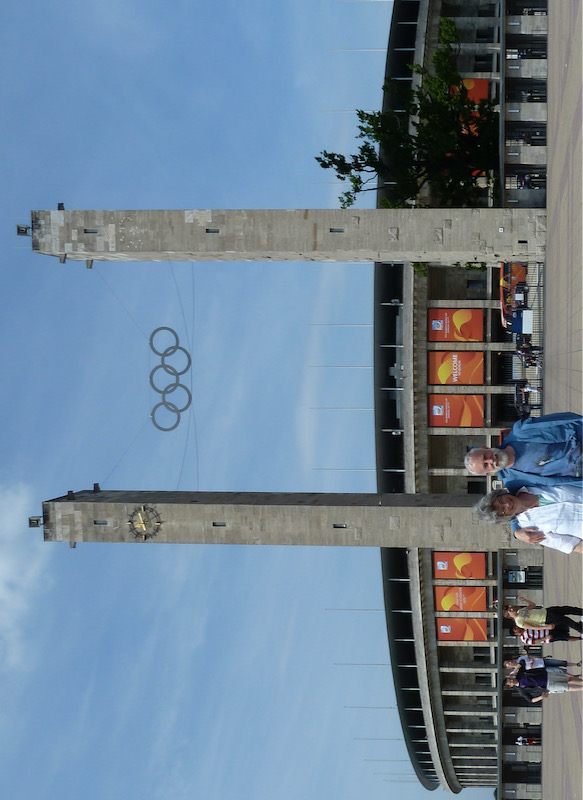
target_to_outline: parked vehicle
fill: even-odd
[[[513,329],[512,324],[512,315],[513,311],[527,307],[528,299],[528,286],[526,282],[527,268],[525,264],[518,262],[502,262],[500,266],[500,289],[501,319],[503,327],[509,329]]]

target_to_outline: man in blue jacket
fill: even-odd
[[[570,413],[558,413],[517,421],[499,448],[481,447],[470,450],[465,457],[465,467],[474,474],[481,475],[498,472],[498,477],[513,495],[525,485],[556,485],[562,483],[573,483],[581,485],[583,472],[582,457],[582,416]]]

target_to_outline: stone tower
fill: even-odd
[[[482,208],[477,209],[257,210],[32,211],[32,242],[34,251],[58,257],[62,262],[68,259],[86,261],[89,267],[93,261],[193,261],[233,260],[284,261],[417,261],[450,264],[460,261],[543,260],[546,237],[546,213],[539,209]]]
[[[66,260],[86,261],[88,268],[95,261],[239,260],[282,261],[423,261],[441,263],[543,258],[546,238],[546,216],[544,210],[516,208],[452,209],[290,210],[219,210],[59,211],[32,211],[32,242],[34,251]],[[172,492],[103,492],[96,486],[96,490],[75,493],[43,503],[44,539],[54,541],[137,542],[330,545],[390,547],[432,547],[445,550],[495,550],[509,546],[508,533],[476,522],[471,511],[471,496],[406,494],[345,495]]]
[[[509,546],[509,534],[499,527],[480,523],[472,515],[473,497],[466,495],[237,493],[170,491],[102,491],[96,483],[94,489],[76,492],[43,503],[44,539],[50,541],[65,541],[74,546],[79,542],[181,543],[400,547],[432,547],[439,550],[495,550]],[[520,542],[513,542],[512,547],[521,547]]]

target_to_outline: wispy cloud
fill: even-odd
[[[39,537],[26,534],[26,519],[34,506],[31,490],[24,485],[11,486],[0,486],[0,504],[3,509],[4,522],[0,532],[0,667],[4,670],[21,670],[30,669],[35,661],[33,643],[28,634],[29,617],[37,598],[50,583],[50,574],[47,568],[51,554]]]

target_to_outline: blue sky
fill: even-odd
[[[56,0],[5,2],[0,13],[2,75],[2,358],[0,496],[5,517],[0,536],[0,794],[17,799],[208,798],[352,799],[389,797],[388,776],[411,775],[402,741],[362,741],[356,737],[399,738],[400,730],[394,710],[346,709],[347,705],[391,706],[394,700],[390,668],[337,666],[337,662],[387,663],[378,550],[281,548],[49,545],[27,526],[27,516],[40,513],[42,500],[100,482],[104,488],[234,490],[375,491],[372,410],[322,411],[319,405],[371,409],[371,370],[319,369],[316,365],[372,364],[372,267],[363,265],[161,264],[62,265],[31,253],[29,240],[15,237],[15,223],[27,222],[31,208],[141,208],[332,207],[339,190],[313,160],[321,148],[347,150],[355,130],[354,115],[333,111],[380,104],[384,55],[341,51],[347,48],[385,48],[392,3],[333,0],[189,0]],[[157,363],[147,344],[152,329],[172,325],[192,354],[193,411],[172,434],[155,431],[148,416],[157,398],[148,385],[149,372]],[[397,783],[402,798],[427,797],[417,783]]]

